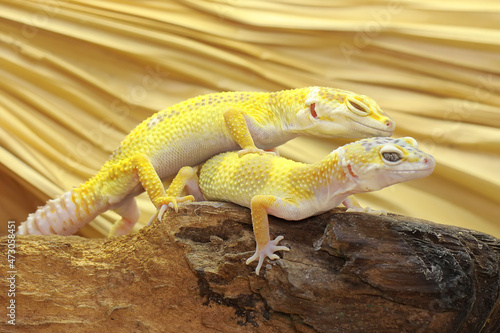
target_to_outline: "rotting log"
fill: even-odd
[[[129,332],[465,332],[500,332],[499,271],[500,240],[476,231],[441,225],[399,215],[375,216],[359,213],[348,213],[338,208],[324,214],[298,222],[290,222],[270,217],[271,236],[283,235],[285,239],[280,243],[290,247],[291,251],[278,254],[284,259],[267,261],[259,277],[254,274],[255,264],[245,266],[245,259],[252,255],[255,245],[251,227],[249,210],[232,204],[203,202],[182,205],[177,213],[169,211],[162,220],[142,229],[139,233],[108,239],[89,239],[73,236],[18,236],[16,240],[15,313],[15,328],[2,320],[0,331],[45,332],[88,332],[92,331]],[[7,237],[0,238],[1,253],[7,253]],[[9,270],[6,259],[0,262],[1,275]],[[10,299],[4,291],[0,296],[0,304],[8,304]],[[9,287],[6,278],[1,278],[2,286]]]

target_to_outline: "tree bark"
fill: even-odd
[[[496,332],[500,331],[499,268],[500,240],[476,231],[441,225],[400,215],[374,216],[337,209],[299,222],[290,222],[270,217],[271,237],[282,235],[286,238],[279,244],[290,246],[290,252],[278,253],[282,259],[266,262],[259,277],[254,274],[255,264],[244,265],[255,249],[249,210],[232,204],[203,202],[182,205],[178,213],[168,212],[161,222],[156,222],[134,234],[108,239],[89,239],[73,236],[20,236],[16,237],[15,297],[8,296],[7,290],[0,295],[1,304],[8,305],[15,299],[15,327],[2,320],[1,331],[44,332],[87,332],[91,331],[132,332],[465,332]],[[0,247],[5,259],[0,262],[3,286],[12,287],[7,259],[8,238],[2,237]]]

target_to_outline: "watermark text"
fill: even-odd
[[[7,320],[8,324],[12,325],[16,324],[16,279],[17,272],[16,267],[16,238],[15,231],[16,227],[14,221],[8,221],[8,236],[7,263],[8,270],[6,276],[8,284],[8,290],[7,294],[8,298],[7,311]]]

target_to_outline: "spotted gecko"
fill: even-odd
[[[269,233],[268,214],[287,220],[299,220],[322,213],[335,207],[341,203],[348,208],[346,212],[365,212],[379,215],[387,212],[361,207],[352,194],[378,190],[390,185],[427,176],[432,173],[436,162],[432,156],[418,149],[417,143],[412,137],[398,138],[379,137],[361,140],[338,148],[317,163],[306,164],[276,156],[251,154],[239,157],[237,152],[228,152],[215,156],[203,164],[198,174],[195,168],[185,167],[181,169],[167,190],[167,196],[179,196],[186,186],[194,196],[189,196],[188,200],[201,199],[232,202],[251,209],[253,229],[257,245],[255,253],[247,260],[248,264],[258,259],[256,270],[257,276],[267,255],[271,260],[279,258],[274,252],[282,250],[288,251],[288,247],[277,245],[284,238],[280,235],[271,241]],[[169,206],[162,206],[157,216],[160,218]]]
[[[129,232],[139,218],[139,211],[134,197],[145,190],[157,209],[173,200],[166,195],[162,180],[172,179],[182,166],[194,166],[219,153],[240,149],[239,156],[251,153],[263,154],[265,149],[274,148],[299,135],[333,138],[338,137],[358,138],[376,136],[390,136],[395,128],[395,122],[382,111],[371,98],[351,92],[325,87],[309,87],[269,93],[255,92],[229,92],[209,94],[193,98],[177,104],[155,114],[141,123],[125,138],[96,175],[83,184],[38,208],[36,212],[29,215],[26,221],[19,226],[18,234],[69,235],[93,220],[96,216],[110,209],[114,210],[123,218],[113,227],[112,232],[119,235]]]

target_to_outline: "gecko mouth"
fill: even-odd
[[[425,168],[427,169],[422,169],[404,170],[392,170],[393,173],[414,173],[427,172],[431,172],[435,169],[433,168]]]
[[[367,125],[355,120],[351,120],[355,123],[362,127],[367,128],[374,130],[376,130],[383,133],[390,135],[388,136],[392,135],[393,131],[385,129],[379,128],[373,126]]]

